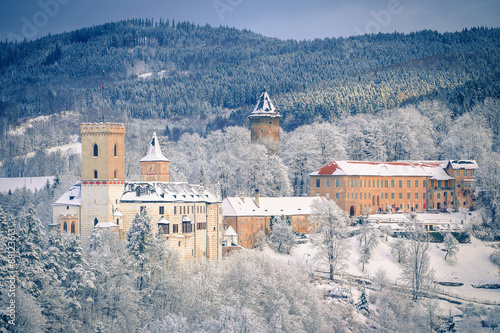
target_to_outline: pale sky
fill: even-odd
[[[309,39],[329,37],[349,36],[375,32],[409,32],[427,29],[452,32],[476,26],[500,27],[500,1],[496,0],[358,0],[177,0],[12,0],[4,0],[0,5],[0,40],[24,38],[32,39],[85,27],[131,18],[163,18],[178,21],[188,21],[203,25],[207,23],[213,26],[227,26],[250,30],[263,35],[285,39]]]

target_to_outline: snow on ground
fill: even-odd
[[[461,282],[464,286],[456,287],[447,287],[438,285],[436,289],[443,291],[452,296],[458,296],[466,300],[490,301],[500,303],[500,289],[483,289],[473,288],[471,285],[500,283],[498,275],[499,270],[488,258],[494,250],[490,243],[473,238],[470,244],[459,244],[460,249],[455,259],[444,260],[445,252],[440,249],[444,248],[443,243],[431,243],[429,253],[432,267],[435,271],[436,282]],[[363,273],[362,266],[358,262],[359,256],[358,252],[359,244],[357,238],[353,237],[349,239],[351,250],[346,273],[357,276],[372,279],[378,269],[385,269],[390,283],[401,285],[400,274],[400,267],[395,258],[391,255],[389,244],[395,239],[389,236],[386,243],[385,237],[380,237],[380,241]],[[268,248],[266,250],[274,256],[291,263],[295,263],[313,270],[329,271],[326,264],[315,260],[317,250],[309,241],[317,235],[308,235],[307,243],[298,244],[293,247],[290,255],[279,254]],[[464,213],[454,214],[430,214],[438,218],[443,219],[447,218],[459,223],[463,220]],[[458,311],[446,302],[441,307],[449,308],[453,312]],[[467,215],[468,218],[474,219],[478,214]],[[357,299],[356,292],[353,287],[353,298]]]
[[[47,153],[52,153],[57,151],[61,151],[63,153],[76,154],[81,155],[81,143],[79,142],[76,142],[72,143],[60,146],[54,147],[47,149]]]

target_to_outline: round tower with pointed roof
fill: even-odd
[[[152,138],[150,142],[146,156],[140,160],[141,168],[141,181],[169,182],[169,161],[163,154],[155,132],[153,132]]]
[[[273,143],[279,144],[280,138],[279,129],[280,131],[280,120],[281,116],[277,111],[267,92],[265,90],[261,95],[258,102],[253,111],[250,115],[249,118],[251,125],[251,143]]]

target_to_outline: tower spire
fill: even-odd
[[[169,161],[163,154],[155,132],[155,130],[149,143],[148,150],[146,156],[140,160],[141,168],[141,181],[160,181],[169,182]]]

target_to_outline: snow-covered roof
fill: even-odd
[[[207,190],[203,189],[200,185],[193,185],[182,182],[130,182],[125,184],[125,189],[120,201],[123,202],[201,202],[212,203],[219,202],[216,197]]]
[[[116,217],[123,217],[123,215],[119,209],[115,209],[114,213],[113,211],[113,216]]]
[[[166,225],[166,224],[170,224],[170,222],[163,216],[158,220],[157,224]]]
[[[250,117],[254,116],[258,116],[267,115],[273,117],[282,117],[277,112],[275,107],[268,94],[265,90],[261,95],[253,111],[250,116]]]
[[[477,162],[474,160],[450,160],[449,162],[451,165],[452,169],[477,169],[478,167]]]
[[[229,237],[234,236],[238,236],[238,235],[235,231],[232,226],[229,226],[224,232],[224,236],[228,236]]]
[[[150,142],[146,156],[140,160],[140,162],[144,162],[163,161],[169,161],[163,154],[161,150],[161,148],[156,135],[156,133],[154,130],[152,138]]]
[[[311,211],[311,204],[317,200],[325,201],[327,199],[323,197],[281,197],[277,198],[273,197],[259,197],[259,206],[256,205],[254,197],[244,197],[244,201],[239,197],[226,197],[222,203],[222,212],[223,216],[279,216],[284,215],[288,216],[295,215],[310,215]]]
[[[21,189],[24,187],[29,190],[34,191],[43,188],[46,184],[48,180],[51,185],[54,181],[55,177],[53,176],[49,176],[47,177],[20,177],[0,178],[0,193],[7,192],[10,190],[13,191],[17,189]]]
[[[77,181],[74,185],[57,200],[53,205],[80,206],[81,204],[81,181]]]
[[[454,179],[446,173],[443,167],[443,161],[431,161],[409,162],[381,162],[359,161],[332,161],[309,175],[312,176],[325,176],[327,175],[342,176],[417,176],[429,177],[432,179],[441,180]]]

